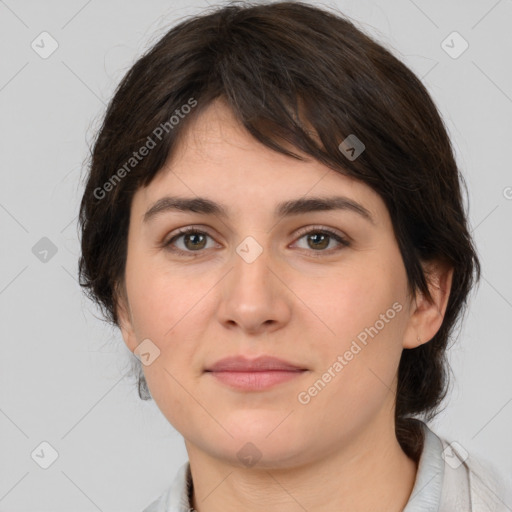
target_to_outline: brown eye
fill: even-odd
[[[306,239],[307,243],[307,247],[301,247],[307,249],[311,249],[315,252],[322,253],[322,252],[329,253],[339,250],[350,245],[349,241],[344,238],[337,233],[328,229],[321,229],[317,228],[301,233],[299,240]],[[338,247],[335,246],[330,249],[327,249],[333,240],[337,243]]]
[[[200,249],[204,248],[206,238],[204,234],[198,233],[191,233],[183,235],[184,244],[187,249],[194,250]]]
[[[163,243],[163,247],[169,251],[187,256],[198,256],[202,253],[204,249],[212,248],[215,244],[207,246],[209,237],[213,242],[213,238],[207,233],[194,228],[184,228],[166,242]],[[350,245],[349,241],[336,232],[326,228],[318,228],[305,231],[299,236],[299,240],[306,239],[307,247],[300,247],[306,249],[310,252],[320,255],[323,253],[330,254]],[[328,248],[334,244],[334,247]]]
[[[316,249],[324,249],[328,247],[330,240],[330,236],[324,233],[315,233],[307,235],[308,244],[311,248]]]
[[[207,239],[212,237],[206,233],[192,228],[187,228],[180,231],[177,235],[172,237],[162,245],[169,251],[190,255],[189,253],[200,252],[207,247]]]

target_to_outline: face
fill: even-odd
[[[148,364],[142,366],[153,398],[169,422],[184,436],[187,446],[238,465],[240,450],[253,450],[263,464],[285,466],[325,457],[334,447],[348,445],[368,426],[380,427],[392,418],[397,369],[403,347],[413,345],[420,322],[408,294],[406,274],[387,209],[380,196],[364,184],[332,170],[315,161],[299,161],[266,148],[245,132],[222,103],[214,103],[192,124],[175,155],[148,186],[135,192],[131,211],[125,279],[126,305],[120,312],[123,336],[132,352],[144,341]],[[238,385],[207,369],[223,358],[239,355],[251,359],[264,355],[280,358],[303,371],[253,373],[237,378]],[[171,208],[170,198],[204,198],[223,207],[224,213]],[[335,209],[316,209],[308,205],[275,214],[281,203],[313,198],[344,198]],[[281,382],[263,380],[286,376]],[[193,233],[179,233],[190,228]]]

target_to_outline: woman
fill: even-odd
[[[114,95],[93,149],[90,169],[81,206],[82,248],[80,267],[82,285],[121,331],[126,345],[140,359],[139,395],[153,398],[168,421],[183,435],[189,458],[167,490],[146,511],[280,510],[427,511],[506,510],[501,491],[459,444],[451,446],[432,432],[425,423],[436,414],[447,389],[446,346],[480,269],[463,206],[460,176],[443,122],[425,88],[410,70],[346,19],[304,3],[286,2],[263,5],[227,6],[178,24],[130,69]]]

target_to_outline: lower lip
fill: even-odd
[[[252,390],[256,391],[268,389],[275,385],[289,381],[303,374],[305,370],[290,371],[280,370],[273,370],[271,371],[238,372],[232,371],[208,372],[218,380],[225,384],[238,389],[247,391]]]

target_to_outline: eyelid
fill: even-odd
[[[318,251],[312,250],[306,251],[320,256],[323,254],[331,254],[340,250],[345,247],[351,245],[351,238],[336,229],[320,225],[310,225],[302,228],[294,233],[295,243],[306,235],[317,232],[325,233],[335,239],[341,247],[327,250],[320,250]],[[201,226],[192,225],[181,228],[179,228],[168,237],[167,236],[161,244],[161,247],[176,253],[186,254],[188,256],[199,256],[205,250],[193,251],[186,251],[173,247],[171,242],[188,233],[196,233],[203,234],[214,240],[208,229]]]
[[[214,236],[210,233],[208,229],[202,226],[194,225],[189,225],[175,230],[172,234],[165,238],[160,245],[164,248],[167,248],[171,246],[171,242],[176,239],[183,235],[190,233],[196,233],[203,234],[209,236],[214,241]],[[184,252],[188,254],[193,254],[195,251],[183,251],[179,249],[176,249],[176,252]],[[200,251],[196,251],[199,253]]]
[[[344,240],[348,243],[350,240],[350,238],[342,232],[336,229],[321,225],[311,225],[300,229],[296,232],[294,236],[300,238],[305,235],[311,232],[323,232],[334,235]]]
[[[305,249],[301,248],[300,250],[307,253],[310,256],[316,258],[328,257],[338,253],[344,249],[352,245],[352,239],[343,233],[334,228],[330,228],[322,225],[310,225],[299,230],[294,236],[296,240],[292,243],[297,243],[300,239],[309,234],[314,233],[320,233],[327,234],[330,238],[335,240],[338,244],[338,246],[330,249],[323,250]]]

